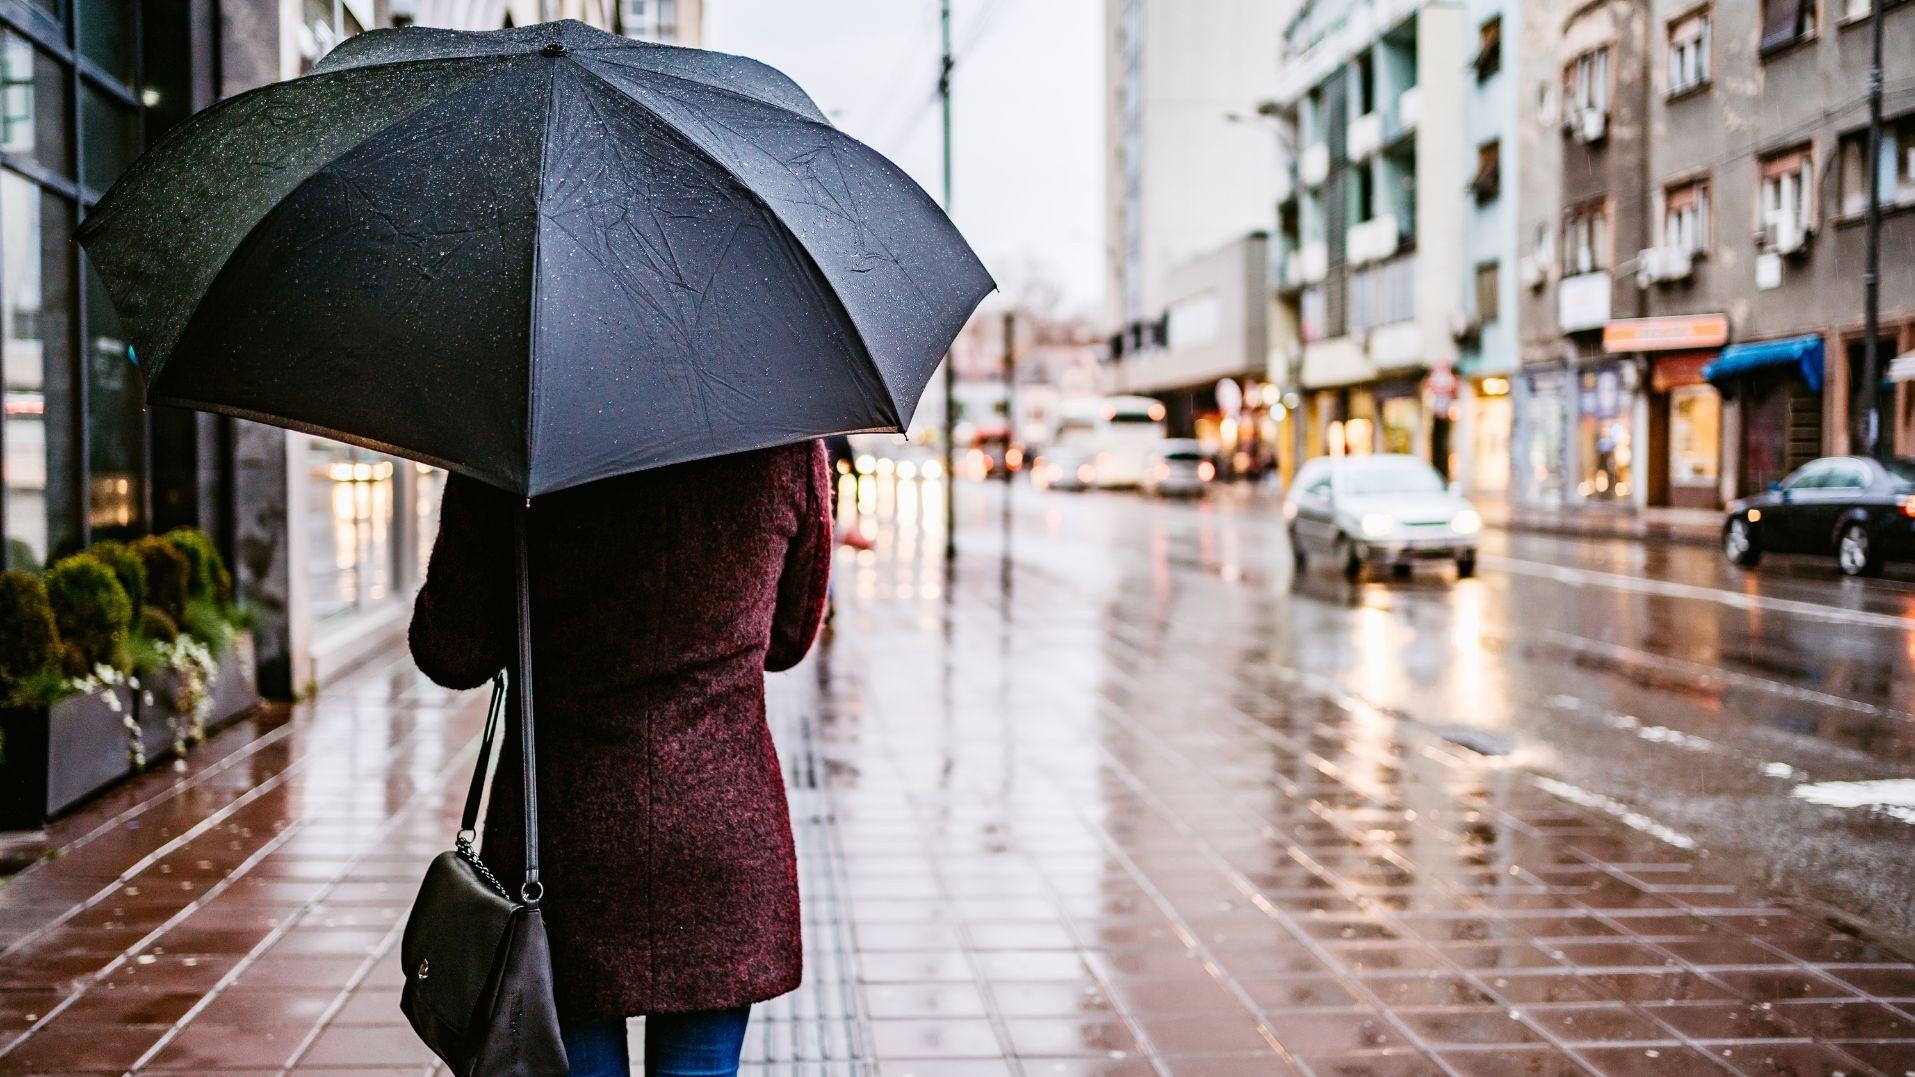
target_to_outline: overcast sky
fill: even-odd
[[[1103,288],[1102,39],[1103,0],[954,0],[954,37],[959,54],[955,93],[956,220],[1006,291],[1015,293],[1033,272],[1049,278],[1066,291],[1071,305],[1095,314]],[[936,197],[941,191],[939,113],[933,99],[939,50],[938,0],[706,0],[706,47],[753,56],[785,71],[800,83],[841,128],[894,159]]]

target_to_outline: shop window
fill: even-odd
[[[1760,165],[1759,223],[1764,235],[1764,247],[1790,253],[1799,248],[1802,239],[1814,226],[1813,206],[1812,151],[1806,146],[1764,158]]]
[[[131,86],[135,79],[136,53],[134,4],[124,0],[79,0],[77,12],[79,54],[124,84]]]
[[[1501,16],[1493,16],[1479,26],[1479,46],[1473,63],[1478,83],[1485,82],[1498,73],[1501,67]]]
[[[1664,207],[1661,246],[1693,254],[1705,254],[1710,244],[1709,189],[1706,181],[1694,180],[1670,187],[1664,193]]]
[[[1671,483],[1677,486],[1714,488],[1719,480],[1721,424],[1721,399],[1716,390],[1707,385],[1687,385],[1671,389],[1669,395],[1669,458]]]
[[[74,224],[70,203],[10,171],[0,171],[0,335],[3,339],[4,417],[0,419],[0,451],[4,451],[6,567],[37,569],[53,554],[77,546],[79,530],[72,433],[75,429],[70,323],[72,304],[69,237]]]
[[[1470,189],[1478,205],[1494,201],[1500,194],[1500,142],[1495,139],[1479,145],[1476,170]]]
[[[136,110],[89,84],[82,89],[81,132],[85,184],[96,191],[105,191],[139,154],[139,128]]]
[[[1760,47],[1764,53],[1783,48],[1813,35],[1816,30],[1816,0],[1763,0],[1763,30]]]
[[[1705,84],[1710,78],[1710,44],[1711,20],[1708,11],[1704,10],[1682,17],[1669,25],[1667,62],[1668,94],[1672,96],[1688,92]]]
[[[1415,439],[1421,423],[1421,410],[1419,400],[1411,395],[1385,399],[1381,404],[1382,452],[1397,454],[1411,454],[1414,450]]]
[[[144,447],[143,411],[134,363],[130,359],[120,323],[103,282],[89,265],[85,273],[86,298],[85,361],[87,374],[88,522],[97,537],[125,536],[135,531],[143,518],[142,482]]]
[[[71,175],[72,159],[69,133],[71,126],[68,81],[59,62],[18,34],[0,28],[0,150],[19,158],[30,160],[63,175]]]
[[[1581,376],[1579,390],[1579,409],[1580,471],[1578,491],[1583,498],[1594,501],[1619,501],[1629,499],[1632,490],[1633,452],[1630,403],[1622,387],[1620,371],[1614,367],[1598,371],[1586,371]]]
[[[1606,270],[1610,264],[1609,235],[1609,211],[1606,202],[1597,201],[1573,207],[1566,212],[1562,248],[1562,273],[1567,276]]]
[[[1885,122],[1879,158],[1878,202],[1885,207],[1915,204],[1915,112]],[[1843,216],[1861,216],[1866,212],[1868,183],[1867,152],[1867,132],[1863,130],[1843,136],[1838,162],[1840,211]]]
[[[1499,319],[1500,274],[1500,263],[1495,260],[1477,264],[1474,273],[1474,289],[1476,318],[1480,324],[1488,325]]]

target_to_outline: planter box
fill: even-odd
[[[61,700],[49,708],[0,708],[0,810],[0,829],[31,829],[131,772],[123,716],[133,712],[134,700],[129,689],[118,687]]]
[[[255,681],[253,640],[250,632],[240,632],[235,637],[233,645],[215,655],[216,671],[209,689],[213,705],[205,721],[206,732],[210,733],[251,710],[258,702]],[[178,677],[169,670],[144,678],[138,716],[142,741],[149,765],[171,753],[174,745],[173,720],[179,712],[175,704],[178,688]]]

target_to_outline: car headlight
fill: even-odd
[[[1451,524],[1452,529],[1459,535],[1474,535],[1482,529],[1482,521],[1480,516],[1474,509],[1462,509],[1452,517]]]
[[[1360,528],[1365,536],[1375,538],[1385,537],[1393,532],[1396,527],[1396,522],[1391,515],[1380,513],[1370,513],[1363,516],[1360,521]]]

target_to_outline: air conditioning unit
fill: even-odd
[[[1524,257],[1519,264],[1519,279],[1523,286],[1533,291],[1541,288],[1547,280],[1547,268],[1541,259],[1534,257]]]
[[[1693,274],[1693,253],[1687,249],[1674,246],[1663,246],[1643,250],[1638,254],[1637,278],[1638,288],[1646,288],[1655,283],[1663,283],[1687,279]]]
[[[1592,144],[1603,139],[1607,132],[1607,111],[1593,108],[1584,108],[1579,115],[1576,136],[1584,144]]]
[[[1481,321],[1469,312],[1459,309],[1451,312],[1450,332],[1453,340],[1461,344],[1475,340],[1480,334],[1482,326]]]

